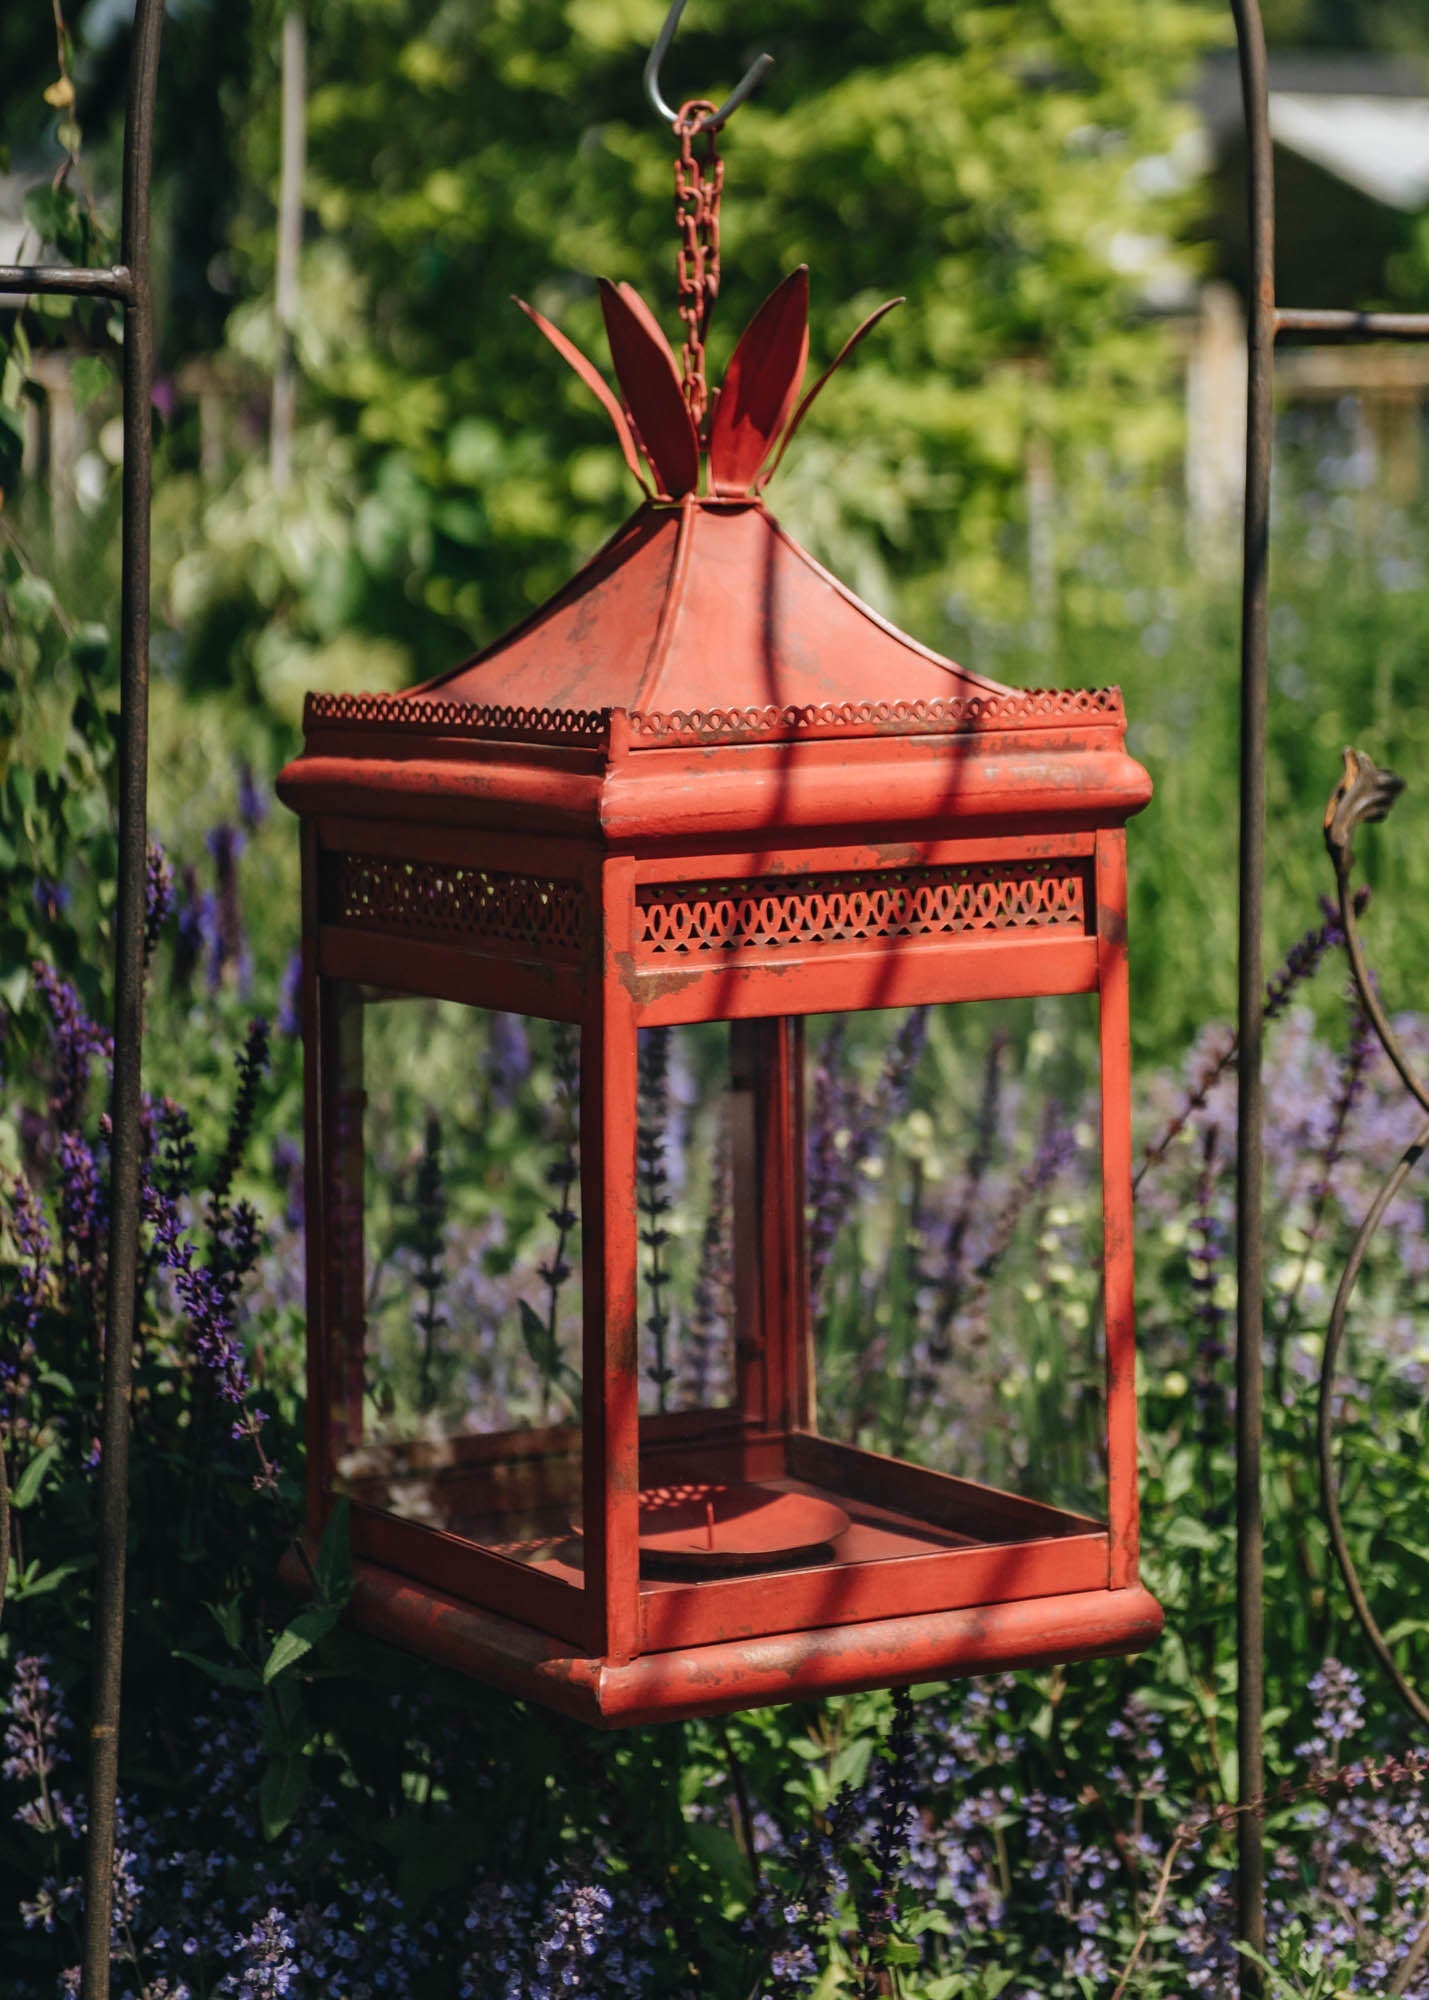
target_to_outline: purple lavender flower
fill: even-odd
[[[176,892],[173,868],[160,844],[152,840],[148,846],[146,864],[145,958],[146,963],[152,956],[163,930],[175,908]]]
[[[641,1274],[648,1288],[650,1311],[645,1327],[651,1343],[650,1361],[643,1372],[655,1387],[658,1411],[664,1414],[673,1371],[669,1361],[671,1318],[667,1293],[670,1275],[666,1255],[670,1202],[666,1148],[669,1119],[669,1066],[671,1031],[668,1027],[656,1027],[639,1032],[638,1079],[637,1181],[641,1223],[639,1239],[646,1253]]]
[[[732,1157],[728,1124],[722,1121],[716,1146],[698,1268],[685,1344],[683,1394],[686,1407],[713,1408],[731,1391],[729,1331],[733,1320]]]
[[[256,1017],[249,1022],[243,1047],[237,1056],[238,1088],[230,1115],[224,1148],[210,1181],[210,1199],[211,1211],[225,1202],[249,1145],[256,1115],[258,1094],[268,1069],[270,1038],[269,1024],[263,1017]]]
[[[879,1787],[877,1828],[873,1854],[873,1881],[865,1912],[878,1932],[887,1934],[898,1917],[896,1892],[914,1813],[914,1784],[916,1753],[915,1718],[912,1698],[906,1687],[894,1691],[894,1714],[886,1748],[886,1758]]]
[[[36,1329],[43,1306],[47,1282],[51,1240],[42,1207],[27,1179],[22,1174],[9,1183],[10,1225],[21,1254],[11,1287],[4,1297],[2,1322],[14,1341],[26,1341]]]
[[[104,1183],[92,1148],[78,1132],[62,1131],[59,1142],[58,1159],[60,1178],[59,1220],[63,1259],[67,1275],[94,1280],[105,1235],[106,1208]]]
[[[238,815],[241,826],[248,832],[256,831],[266,818],[268,809],[266,796],[258,787],[252,765],[246,759],[238,766]]]
[[[242,917],[237,864],[246,843],[241,829],[229,822],[221,822],[210,831],[205,842],[214,861],[216,878],[213,945],[210,955],[208,981],[211,992],[228,983],[235,984],[240,992],[247,993],[251,964]]]
[[[301,1003],[302,956],[300,951],[293,951],[288,960],[281,985],[277,1029],[280,1035],[295,1040],[301,1038],[302,1028]]]
[[[846,1160],[854,1142],[852,1127],[856,1116],[857,1088],[846,1067],[846,1018],[838,1015],[826,1033],[817,1052],[811,1079],[811,1114],[807,1134],[806,1197],[809,1214],[808,1256],[811,1309],[817,1312],[823,1281],[835,1241],[846,1218],[853,1180]]]
[[[1309,1682],[1309,1692],[1315,1704],[1314,1729],[1307,1743],[1297,1746],[1297,1754],[1317,1762],[1336,1761],[1338,1747],[1361,1732],[1364,1721],[1364,1699],[1358,1678],[1353,1669],[1332,1657],[1325,1660]]]
[[[45,922],[53,926],[69,908],[72,901],[72,893],[67,884],[36,875],[32,888],[32,899],[37,911]]]
[[[494,1010],[489,1017],[486,1056],[486,1072],[491,1101],[496,1108],[509,1108],[515,1104],[531,1069],[531,1051],[528,1037],[521,1015]]]
[[[206,957],[215,957],[218,951],[217,908],[213,893],[200,887],[196,866],[188,862],[183,866],[180,879],[181,889],[171,974],[172,988],[179,995],[189,995],[199,967]]]
[[[235,2000],[281,2000],[289,1993],[300,1968],[291,1955],[297,1941],[279,1908],[274,1906],[245,1934],[234,1939],[235,1946],[242,1955],[242,1967],[231,1990]]]
[[[907,1012],[887,1048],[880,1072],[866,1095],[846,1067],[844,1018],[838,1017],[826,1035],[816,1060],[811,1086],[813,1109],[808,1131],[806,1181],[809,1212],[809,1277],[812,1308],[817,1313],[825,1275],[835,1244],[853,1208],[861,1174],[873,1162],[889,1127],[906,1109],[926,1041],[929,1009],[917,1006]]]
[[[302,1230],[304,1216],[303,1195],[302,1150],[298,1142],[289,1135],[279,1134],[273,1141],[271,1152],[271,1171],[279,1189],[285,1196],[284,1223],[290,1231]]]
[[[35,961],[31,970],[50,1016],[50,1036],[54,1067],[50,1103],[55,1124],[61,1131],[77,1129],[86,1104],[93,1057],[112,1063],[112,1037],[87,1017],[74,988],[43,961]]]
[[[38,1654],[21,1654],[17,1659],[6,1709],[7,1719],[2,1742],[5,1755],[0,1764],[0,1778],[34,1791],[13,1816],[22,1824],[46,1833],[74,1830],[74,1812],[51,1782],[58,1766],[70,1759],[61,1739],[69,1727],[62,1700],[49,1675],[47,1661]]]

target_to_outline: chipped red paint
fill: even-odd
[[[310,1533],[321,1532],[348,1451],[359,1624],[595,1723],[652,1721],[857,1686],[1130,1650],[1153,1638],[1161,1616],[1138,1582],[1124,824],[1150,797],[1147,775],[1127,753],[1117,691],[1010,690],[943,659],[890,626],[814,562],[753,499],[696,496],[698,450],[708,449],[716,487],[751,484],[787,415],[803,366],[805,287],[798,273],[766,305],[741,344],[705,441],[646,308],[624,287],[602,293],[638,442],[670,502],[645,504],[571,583],[513,632],[440,679],[404,695],[311,698],[305,751],[282,775],[279,792],[303,817],[310,1313]],[[1109,1520],[1100,1523],[820,1439],[804,1238],[803,1017],[808,1013],[1081,992],[1100,996]],[[582,1032],[581,1195],[585,1319],[582,1430],[448,1441],[426,1468],[428,1517],[404,1517],[391,1489],[418,1475],[396,1447],[363,1446],[361,1012],[352,995],[366,985],[575,1022]],[[641,1420],[636,1349],[636,1045],[641,1026],[730,1022],[737,1380],[732,1410]],[[675,1576],[641,1570],[640,1493],[686,1482],[759,1485],[840,1510],[849,1527],[796,1566]],[[475,1541],[461,1518],[508,1520],[519,1491],[524,1523]]]

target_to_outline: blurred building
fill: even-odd
[[[1269,60],[1269,112],[1276,170],[1276,296],[1292,306],[1353,309],[1397,303],[1425,309],[1429,297],[1405,298],[1406,273],[1429,266],[1429,66],[1405,60],[1316,53],[1275,53]],[[1207,177],[1207,274],[1187,342],[1187,491],[1193,514],[1205,524],[1236,515],[1242,497],[1245,408],[1244,304],[1249,269],[1244,126],[1237,61],[1229,54],[1208,62],[1197,94],[1201,118],[1201,171]],[[1281,346],[1275,375],[1281,405],[1339,405],[1390,499],[1405,500],[1423,490],[1424,411],[1429,400],[1429,351],[1422,347]]]

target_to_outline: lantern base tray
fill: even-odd
[[[349,1616],[357,1627],[440,1664],[600,1727],[643,1725],[888,1685],[946,1678],[1140,1651],[1155,1641],[1163,1624],[1163,1611],[1145,1588],[1097,1589],[651,1652],[623,1664],[581,1654],[566,1643],[359,1558]],[[297,1555],[287,1557],[283,1573],[294,1588],[309,1587]]]
[[[641,1589],[672,1593],[699,1576],[773,1575],[807,1565],[871,1572],[897,1562],[940,1555],[996,1572],[1013,1549],[1020,1550],[1016,1583],[1005,1594],[1022,1596],[1093,1587],[1107,1577],[1106,1527],[1092,1518],[807,1434],[730,1435],[728,1425],[641,1450],[640,1540]],[[509,1434],[452,1440],[437,1459],[426,1446],[370,1446],[341,1465],[341,1489],[354,1503],[354,1551],[383,1566],[468,1596],[454,1569],[462,1548],[478,1550],[574,1591],[584,1587],[580,1456],[573,1432],[550,1432],[531,1437]],[[826,1622],[850,1622],[924,1606],[895,1591]],[[705,1503],[714,1512],[715,1548],[705,1548]],[[661,1629],[684,1618],[667,1607],[653,1615]],[[507,1460],[500,1483],[491,1479],[490,1460]],[[938,1606],[956,1607],[969,1597],[942,1595]],[[982,1596],[990,1580],[981,1576],[968,1588]],[[524,1618],[525,1605],[504,1606]]]

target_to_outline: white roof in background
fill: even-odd
[[[1276,143],[1315,164],[1379,202],[1411,213],[1429,205],[1429,99],[1360,95],[1329,95],[1272,90],[1269,99],[1270,129]]]

